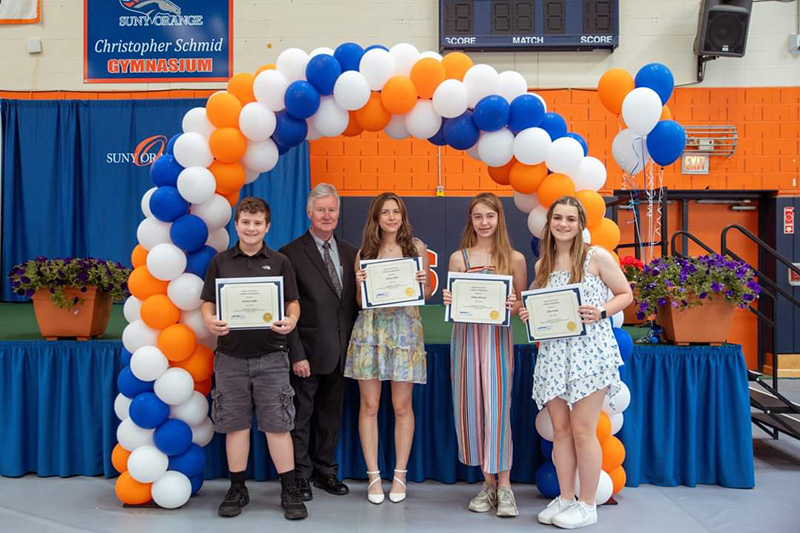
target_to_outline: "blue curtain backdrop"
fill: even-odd
[[[206,104],[203,99],[175,99],[169,100],[71,101],[36,101],[0,100],[3,134],[2,161],[2,288],[0,298],[5,301],[22,301],[11,291],[5,275],[14,264],[37,257],[90,256],[115,260],[129,265],[131,249],[136,245],[136,229],[143,216],[140,207],[141,197],[152,185],[149,176],[150,164],[172,135],[180,132],[181,119],[188,109]],[[271,203],[273,225],[266,241],[276,249],[307,229],[305,204],[310,185],[309,146],[305,143],[282,156],[277,167],[243,190],[243,194],[260,196]],[[139,150],[139,165],[132,162],[138,146]]]

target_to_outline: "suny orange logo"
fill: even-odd
[[[132,163],[136,166],[142,167],[151,165],[164,151],[168,140],[166,136],[162,135],[155,135],[146,138],[137,145],[132,153],[128,152],[108,152],[106,158],[106,163],[111,164],[123,164]]]
[[[431,277],[432,295],[436,294],[439,286],[439,280],[438,275],[434,268],[438,266],[438,252],[428,249],[427,253],[430,265],[430,269]]]

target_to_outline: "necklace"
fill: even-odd
[[[394,244],[396,245],[390,246],[392,247],[386,246],[383,247],[383,252],[385,252],[381,255],[386,255],[391,253],[395,251],[398,247],[398,245]]]

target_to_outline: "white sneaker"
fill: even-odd
[[[486,483],[484,483],[481,490],[478,495],[471,500],[468,507],[470,511],[477,512],[486,512],[497,506],[497,492],[494,487]]]
[[[590,506],[580,501],[572,505],[566,510],[553,518],[552,523],[557,526],[564,529],[575,529],[595,524],[597,523],[597,516],[596,505]]]
[[[540,512],[537,517],[539,522],[543,524],[549,525],[553,523],[553,518],[568,509],[572,505],[576,503],[574,500],[567,500],[559,496],[546,505],[548,506]]]
[[[505,486],[497,488],[497,511],[496,513],[498,517],[515,517],[519,514],[514,495],[510,487]]]

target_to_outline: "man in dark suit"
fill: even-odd
[[[292,436],[294,448],[297,484],[305,501],[313,499],[309,479],[314,476],[314,486],[335,495],[346,495],[350,489],[337,478],[338,465],[335,459],[344,390],[343,370],[348,343],[358,311],[356,293],[354,267],[356,248],[333,235],[339,220],[340,201],[336,188],[328,184],[319,184],[310,193],[307,205],[307,211],[311,224],[308,232],[282,248],[280,252],[288,257],[295,271],[302,313],[296,329],[289,338],[290,360],[292,364],[291,382],[295,392],[296,421]]]

